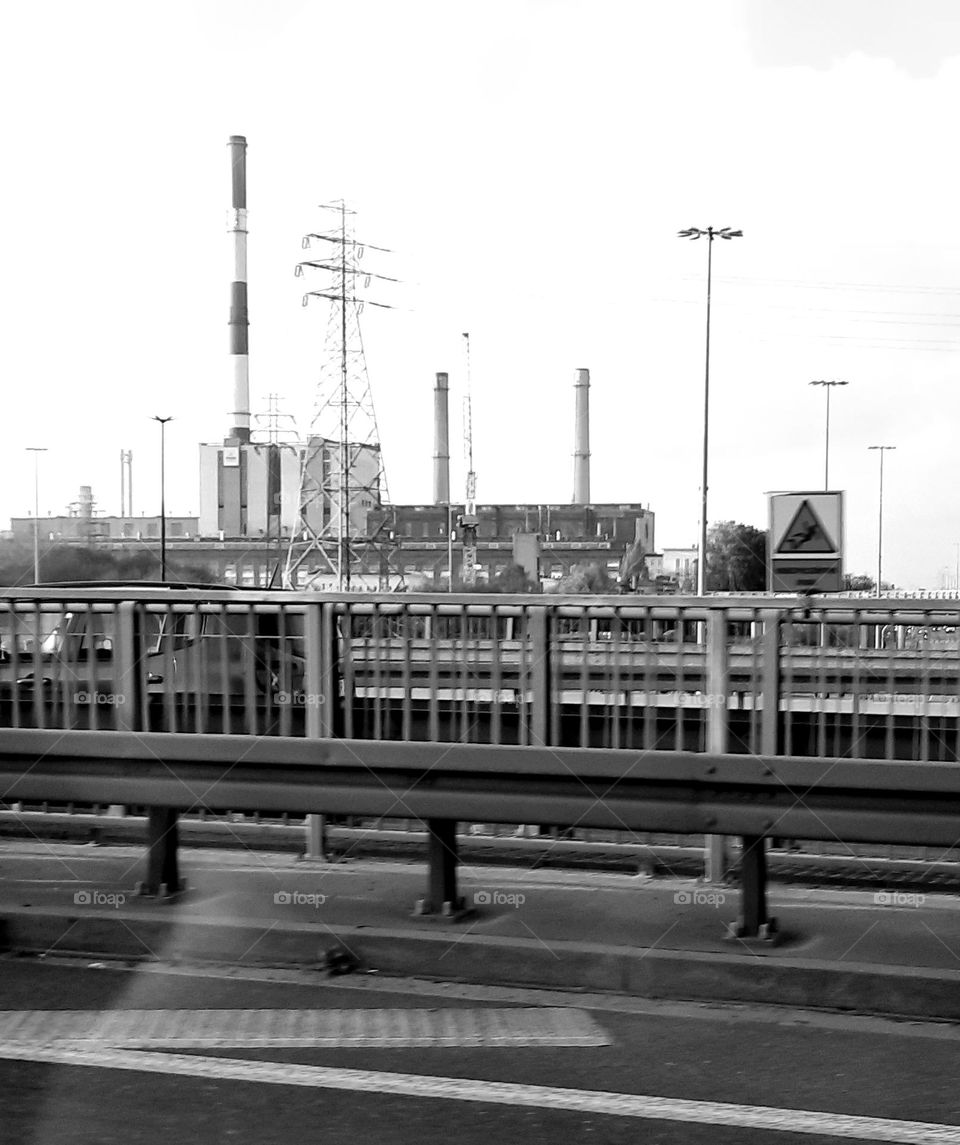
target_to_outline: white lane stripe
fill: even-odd
[[[90,1050],[38,1045],[17,1047],[0,1045],[0,1058],[237,1081],[474,1102],[656,1120],[763,1129],[910,1145],[960,1145],[960,1126],[876,1118],[829,1113],[639,1095],[371,1071],[181,1055],[132,1050]]]
[[[609,1045],[611,1040],[589,1013],[571,1008],[450,1008],[426,1009],[376,1008],[362,1009],[247,1009],[68,1011],[0,1011],[0,1044],[68,1044],[75,1048],[127,1047],[143,1049],[164,1049],[254,1047],[382,1047],[533,1046],[590,1047]]]

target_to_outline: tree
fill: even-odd
[[[843,591],[866,592],[875,590],[875,580],[867,574],[844,574],[843,581]]]
[[[557,591],[561,594],[608,594],[617,592],[616,583],[610,578],[605,568],[594,562],[575,564],[571,569],[559,582]]]
[[[642,541],[638,538],[626,551],[620,565],[618,580],[619,584],[624,591],[638,588],[640,584],[649,583],[649,577],[646,562],[646,551]]]
[[[766,532],[751,526],[731,521],[721,521],[713,524],[709,531],[707,545],[706,585],[707,591],[764,591],[766,587]]]
[[[518,563],[511,563],[495,576],[489,587],[489,591],[514,594],[535,592],[540,591],[540,585],[532,581],[526,569]]]

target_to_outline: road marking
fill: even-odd
[[[84,1049],[26,1044],[18,1047],[0,1045],[0,1058],[225,1080],[463,1101],[665,1121],[753,1128],[894,1143],[898,1145],[960,1145],[960,1126],[876,1118],[822,1112],[496,1082],[395,1073],[159,1053],[129,1049]]]
[[[760,1003],[673,1001],[635,996],[539,988],[508,987],[400,977],[370,972],[329,979],[312,970],[244,966],[231,963],[190,964],[165,962],[133,962],[117,958],[103,958],[94,962],[72,955],[48,955],[36,960],[39,965],[85,971],[96,970],[117,973],[215,979],[222,981],[250,981],[316,989],[428,997],[542,1007],[554,1007],[714,1022],[719,1018],[728,1023],[774,1025],[795,1030],[823,1029],[853,1031],[873,1035],[956,1041],[960,1040],[960,1023],[944,1019],[902,1018],[811,1010],[790,1006]],[[24,959],[0,954],[0,964]]]
[[[194,1009],[83,1011],[0,1011],[0,1045],[69,1045],[75,1048],[129,1047],[142,1049],[233,1048],[518,1047],[539,1046],[588,1047],[612,1044],[602,1028],[584,1011],[566,1007],[475,1008],[429,1009],[397,1008],[345,1009]]]

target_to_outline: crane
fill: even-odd
[[[465,510],[459,520],[463,534],[462,582],[465,588],[472,588],[476,582],[477,539],[476,530],[477,525],[476,504],[476,474],[473,467],[472,412],[470,354],[470,335],[465,331],[462,335],[465,345],[466,367],[466,390],[463,402],[463,431],[466,471]]]

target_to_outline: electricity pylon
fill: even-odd
[[[392,558],[396,548],[381,508],[390,501],[360,328],[360,316],[364,303],[390,309],[384,304],[357,296],[374,278],[388,283],[397,280],[359,269],[366,250],[385,250],[359,243],[347,221],[354,214],[341,202],[324,206],[339,216],[336,229],[303,237],[304,250],[324,243],[324,257],[299,262],[295,274],[326,274],[326,287],[304,293],[303,305],[320,298],[329,304],[324,354],[308,438],[301,444],[299,511],[287,554],[283,585],[288,588],[332,588],[345,592],[360,584],[368,588],[373,577],[381,590],[402,586]]]

